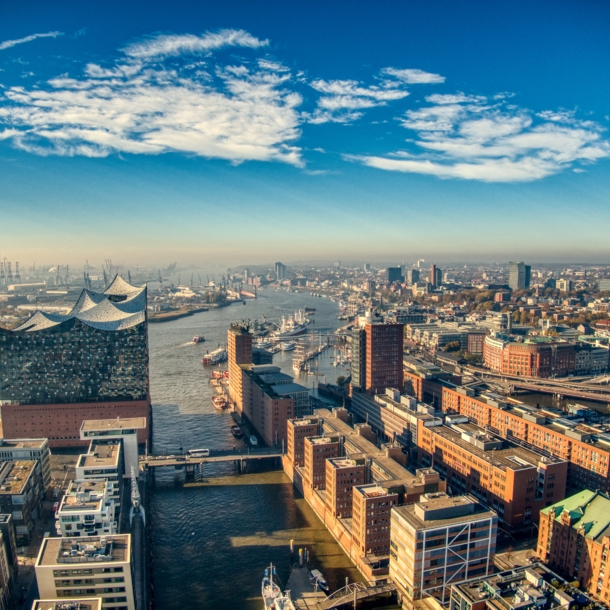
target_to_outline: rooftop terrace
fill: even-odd
[[[4,463],[0,468],[0,494],[6,494],[17,495],[22,493],[28,480],[37,464],[36,461],[26,460],[28,461],[14,461]]]
[[[91,537],[69,538],[45,538],[37,560],[36,566],[51,566],[69,564],[111,562],[125,562],[130,560],[130,536],[125,534],[103,537],[95,536]]]

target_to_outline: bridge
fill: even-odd
[[[352,604],[356,601],[367,599],[378,595],[396,592],[393,584],[388,582],[384,583],[371,581],[372,582],[358,582],[352,583],[336,591],[330,595],[324,600],[318,603],[320,610],[328,610],[339,607],[346,604]]]
[[[141,469],[148,468],[159,468],[170,467],[179,468],[183,467],[187,468],[208,463],[235,462],[239,462],[253,460],[274,459],[282,456],[281,450],[273,448],[260,448],[258,449],[247,449],[242,451],[234,449],[218,450],[210,449],[210,456],[202,456],[192,457],[187,454],[179,455],[150,455],[140,456],[139,465]]]

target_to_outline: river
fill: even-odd
[[[325,575],[332,589],[342,587],[346,577],[359,581],[360,575],[282,471],[272,471],[259,467],[244,475],[236,475],[233,464],[206,465],[202,478],[186,485],[183,471],[157,472],[151,503],[155,605],[164,610],[213,608],[249,610],[261,609],[260,584],[264,568],[271,562],[277,566],[280,579],[286,583],[290,569],[289,540],[294,539],[296,547],[305,547],[311,552],[311,567],[318,567]],[[322,333],[335,330],[341,322],[336,319],[340,308],[329,299],[266,289],[254,300],[204,312],[174,321],[149,325],[150,357],[150,380],[153,415],[153,449],[159,453],[177,453],[181,448],[223,448],[244,443],[231,436],[231,414],[214,410],[211,401],[212,389],[208,382],[208,371],[200,364],[203,353],[225,343],[230,322],[266,317],[273,321],[306,306],[316,308],[314,330]],[[332,382],[347,371],[329,365],[333,354],[329,349],[321,359],[318,370],[321,380]],[[288,352],[275,355],[273,362],[292,375],[292,354]],[[295,381],[311,387],[315,383],[316,375],[307,375]],[[204,334],[207,342],[199,344],[189,343],[195,334]]]

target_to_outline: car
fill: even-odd
[[[56,512],[59,508],[59,502],[55,502],[53,505],[53,509],[52,507],[53,512]]]

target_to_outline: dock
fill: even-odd
[[[321,604],[326,598],[325,593],[319,589],[316,592],[310,581],[310,576],[309,571],[306,567],[302,567],[295,565],[289,577],[286,589],[290,591],[291,598],[296,608],[300,610],[319,610]]]

